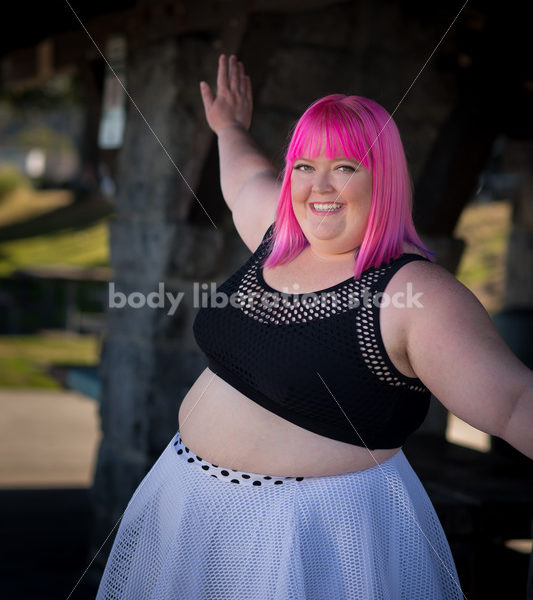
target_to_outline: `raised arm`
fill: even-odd
[[[221,189],[225,200],[233,215],[233,219],[237,229],[246,244],[253,250],[257,247],[265,231],[273,220],[280,190],[276,171],[272,164],[255,143],[248,132],[251,122],[253,103],[250,77],[245,73],[243,64],[232,55],[228,61],[225,55],[220,55],[217,78],[217,92],[215,97],[209,85],[203,81],[199,83],[207,121],[212,130],[217,134],[220,160]]]
[[[404,278],[398,285],[405,285],[411,280],[416,291],[424,292],[420,300],[423,306],[406,309],[406,344],[409,363],[416,374],[448,410],[476,428],[504,439],[522,453],[533,459],[533,373],[511,351],[500,336],[486,311],[472,293],[444,269],[431,263],[413,262],[397,273]]]

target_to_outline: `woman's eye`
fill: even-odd
[[[305,164],[301,164],[297,165],[294,165],[294,170],[298,170],[302,172],[308,172],[313,170],[313,167],[309,165]],[[354,166],[348,165],[339,165],[336,169],[336,170],[340,170],[342,172],[354,172],[355,170]]]

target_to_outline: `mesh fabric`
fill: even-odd
[[[434,509],[422,485],[402,451],[380,465],[362,471],[332,476],[310,477],[284,485],[240,487],[225,479],[208,477],[197,465],[187,462],[186,454],[177,455],[172,440],[141,484],[128,505],[120,526],[98,591],[97,600],[315,600],[351,599],[370,600],[454,600],[462,597],[450,549]]]

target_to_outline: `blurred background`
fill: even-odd
[[[179,403],[205,365],[192,336],[194,282],[224,281],[250,254],[237,236],[219,188],[217,143],[204,120],[198,84],[203,78],[214,86],[218,54],[237,53],[252,78],[255,108],[251,134],[280,169],[290,128],[313,99],[336,92],[372,97],[393,113],[403,139],[415,188],[414,220],[425,242],[437,252],[437,259],[476,294],[515,353],[533,368],[533,72],[529,42],[531,31],[520,2],[463,2],[291,0],[111,1],[103,2],[59,2],[9,6],[0,28],[0,473],[0,526],[4,538],[0,568],[4,598],[92,598],[112,542],[113,528],[137,485],[177,428]],[[533,598],[532,549],[533,483],[531,462],[502,441],[474,429],[447,413],[434,398],[428,419],[404,450],[426,487],[448,536],[467,598]],[[175,315],[167,308],[109,308],[109,283],[126,294],[157,292],[160,281],[168,292],[186,294]]]

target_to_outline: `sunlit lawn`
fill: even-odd
[[[61,265],[100,266],[108,264],[108,231],[107,220],[102,220],[83,229],[68,229],[23,239],[4,242],[0,243],[0,276],[4,277],[9,275],[17,269],[31,266],[44,265]]]
[[[466,243],[466,249],[462,257],[456,276],[463,283],[478,297],[489,313],[493,314],[502,308],[505,279],[505,262],[507,243],[511,225],[511,204],[503,200],[486,204],[471,204],[464,209],[454,233],[455,237],[464,239]]]
[[[100,344],[98,336],[58,331],[45,331],[32,335],[0,336],[0,387],[17,388],[60,388],[61,384],[49,375],[48,370],[51,366],[63,364],[76,365],[97,365],[99,360]],[[85,227],[68,227],[55,231],[44,231],[38,235],[0,242],[0,277],[6,277],[21,268],[42,265],[65,265],[94,266],[107,265],[109,253],[107,217],[91,222]],[[7,227],[39,217],[72,203],[72,193],[64,190],[44,190],[18,189],[0,198],[0,227]]]
[[[98,336],[57,331],[44,331],[37,334],[21,336],[0,336],[0,387],[31,388],[61,388],[60,384],[48,374],[47,370],[54,365],[59,365],[63,364],[84,366],[99,364],[100,342]]]
[[[58,208],[66,206],[72,203],[72,193],[67,190],[36,190],[23,188],[19,188],[0,198],[0,226],[5,226],[44,214]]]
[[[19,268],[42,265],[56,265],[98,266],[107,265],[109,260],[108,225],[108,217],[90,221],[86,226],[65,227],[56,231],[37,231],[36,235],[0,242],[0,277],[7,277]],[[71,204],[72,200],[72,193],[64,190],[42,190],[18,189],[0,199],[0,228],[22,223]],[[88,210],[85,205],[80,210]]]

